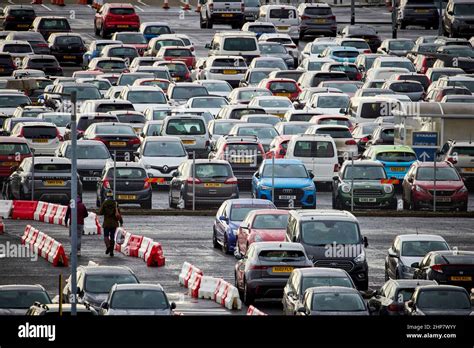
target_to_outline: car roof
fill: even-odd
[[[109,274],[113,273],[114,274],[132,274],[131,270],[127,267],[119,266],[79,266],[80,269],[86,274]]]
[[[303,163],[301,160],[297,159],[265,159],[262,164],[272,164],[273,162],[276,164],[290,164],[299,165],[303,165]]]
[[[306,276],[326,276],[343,277],[347,277],[347,272],[342,269],[337,268],[317,267],[314,267],[310,268],[301,268],[294,270],[301,274],[301,276],[305,277]]]
[[[115,284],[114,287],[114,291],[129,290],[151,290],[164,292],[164,291],[163,287],[159,284]]]
[[[290,210],[291,213],[298,216],[301,220],[307,221],[312,220],[333,220],[334,218],[346,220],[356,222],[358,222],[357,218],[352,214],[350,212],[341,210],[325,209],[311,209],[305,210],[299,209],[297,210]]]
[[[7,137],[0,137],[0,143],[14,143],[23,144],[27,144],[27,140],[25,138],[21,138],[9,136],[5,136]]]
[[[396,237],[400,239],[399,240],[403,242],[404,241],[445,241],[445,240],[442,236],[433,234],[402,234],[404,235],[399,235]]]
[[[416,279],[392,279],[389,281],[395,284],[397,288],[411,288],[421,286],[437,285],[436,281],[432,280]]]
[[[408,152],[415,154],[414,150],[409,146],[403,145],[375,145],[371,146],[371,148],[375,153],[386,152],[397,152],[401,151]]]
[[[304,249],[303,245],[299,243],[285,242],[256,242],[251,244],[253,245],[253,246],[256,250],[258,252],[265,250],[272,250],[276,249],[289,250],[299,250],[304,251]]]
[[[323,293],[352,293],[357,294],[361,296],[358,290],[351,288],[339,286],[322,286],[320,287],[313,287],[306,289],[305,293],[306,292],[314,294]]]
[[[68,158],[49,156],[35,156],[35,160],[34,158],[35,164],[53,163],[58,164],[70,164],[71,162]]]
[[[0,285],[0,291],[19,290],[40,290],[44,291],[45,290],[42,285],[38,284],[31,284],[33,285],[25,284],[10,284],[6,285]]]
[[[258,205],[272,205],[274,204],[270,201],[265,199],[249,198],[238,198],[234,199],[230,199],[226,201],[229,203],[229,206],[241,204],[247,205],[251,204]]]

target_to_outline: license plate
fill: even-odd
[[[444,197],[436,196],[436,201],[439,202],[451,202],[451,197]]]
[[[224,69],[223,74],[236,74],[238,73],[237,70],[225,70]]]
[[[111,145],[109,146],[122,146],[120,147],[126,146],[126,142],[115,141],[111,141],[109,144]]]
[[[0,68],[0,72],[3,72],[4,70],[4,68]]]
[[[65,181],[61,180],[46,180],[45,182],[44,180],[44,185],[47,186],[65,186]]]
[[[376,198],[359,198],[359,202],[376,202]]]
[[[418,13],[428,13],[429,11],[430,10],[422,9],[416,9],[415,12]]]
[[[117,25],[117,28],[127,28],[130,26],[126,25]]]
[[[233,17],[233,14],[222,14],[222,17]]]
[[[463,171],[466,172],[474,172],[474,168],[463,168]]]
[[[65,54],[64,59],[74,59],[77,57],[74,56],[66,55]]]
[[[390,167],[390,170],[393,172],[401,172],[405,171],[405,168],[403,167]]]
[[[470,276],[451,276],[450,279],[452,281],[472,281],[472,277]]]
[[[272,267],[272,272],[277,273],[291,273],[293,271],[294,267]]]
[[[31,26],[27,24],[18,24],[18,27],[21,28],[28,28]]]
[[[288,27],[286,26],[277,26],[277,30],[288,30]]]
[[[292,95],[289,93],[275,93],[276,96],[288,97],[288,98]]]
[[[46,143],[49,141],[46,139],[32,139],[33,143]]]
[[[118,195],[118,199],[121,200],[136,200],[136,195]]]
[[[223,187],[222,186],[222,184],[218,183],[206,183],[205,182],[204,187],[211,188]]]
[[[318,24],[322,24],[326,23],[326,20],[324,19],[318,19],[314,20],[314,23]]]
[[[179,81],[182,79],[178,76],[177,76],[175,77],[174,78],[175,81]]]
[[[19,163],[15,162],[4,162],[0,164],[1,166],[8,167],[16,166]]]
[[[251,158],[237,158],[232,160],[232,163],[245,164],[252,163],[253,161],[253,159]]]
[[[191,145],[195,144],[195,140],[182,140],[182,143],[186,145]]]
[[[82,180],[85,181],[98,181],[101,179],[98,177],[83,177]]]
[[[292,199],[295,200],[296,198],[296,196],[294,195],[280,195],[279,198],[281,200],[288,200]]]

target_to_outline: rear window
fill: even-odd
[[[155,42],[155,49],[158,50],[162,47],[173,46],[185,46],[182,40],[160,40]]]
[[[128,126],[123,125],[123,126],[115,124],[113,125],[97,125],[95,130],[96,134],[107,134],[128,135],[133,135],[135,134],[132,128]]]
[[[232,174],[230,166],[225,164],[197,164],[195,170],[197,178],[204,179],[211,179],[226,178],[232,176]]]
[[[356,58],[359,54],[358,52],[354,51],[334,51],[333,54],[335,57],[342,58]]]
[[[342,95],[334,96],[320,96],[317,101],[317,107],[326,108],[347,108],[349,103],[349,98],[347,95],[341,94]]]
[[[168,110],[153,110],[152,115],[152,119],[155,120],[163,120],[168,116],[170,115],[170,111]]]
[[[119,179],[143,179],[147,177],[145,170],[141,168],[116,168],[116,172],[117,174],[116,178]],[[110,168],[107,177],[113,178],[114,174],[114,168]]]
[[[334,128],[325,128],[321,129],[317,129],[316,134],[327,134],[336,139],[337,138],[352,138],[352,136],[349,130],[348,129]]]
[[[0,143],[0,155],[14,155],[19,154],[23,155],[30,154],[30,150],[27,144],[15,143]]]
[[[115,103],[111,104],[102,104],[98,106],[96,111],[99,112],[104,112],[116,111],[129,110],[134,111],[134,108],[132,104],[126,104]]]
[[[396,92],[402,93],[419,92],[423,92],[423,87],[421,84],[413,83],[408,83],[405,82],[401,83],[395,83],[390,85],[390,89]]]
[[[354,287],[352,282],[349,277],[332,276],[324,276],[310,277],[306,276],[302,278],[302,292],[309,288],[313,287],[330,286],[340,286],[350,288]]]
[[[111,8],[109,11],[110,14],[119,15],[131,15],[135,14],[135,12],[133,8]]]
[[[280,262],[288,260],[288,261],[299,260],[305,260],[305,253],[301,250],[262,250],[259,254],[259,259],[263,261],[275,261]]]
[[[179,57],[191,57],[193,56],[190,50],[186,49],[166,49],[164,56]]]
[[[212,64],[213,67],[245,67],[247,66],[244,60],[242,59],[220,58],[221,59],[216,59]]]
[[[56,30],[70,30],[69,22],[65,19],[43,19],[40,24],[38,28],[49,30],[55,29]]]
[[[223,105],[227,105],[226,100],[222,98],[206,98],[202,97],[204,98],[199,98],[194,100],[192,103],[191,107],[194,108],[219,108],[223,106]]]
[[[266,112],[264,110],[256,109],[252,109],[248,108],[250,109],[238,109],[233,111],[230,116],[230,119],[241,119],[242,116],[254,114],[261,114]]]
[[[360,114],[362,118],[369,119],[374,119],[383,116],[393,116],[392,111],[395,109],[391,107],[391,104],[398,105],[397,103],[389,102],[371,102],[373,103],[367,102],[369,103],[363,103],[359,108],[361,109]]]
[[[11,56],[7,55],[0,55],[0,65],[12,65],[13,59],[12,60]]]
[[[71,172],[71,165],[67,163],[42,163],[40,164],[35,164],[34,169],[35,167],[35,172],[48,172],[55,173],[59,172],[63,173],[67,173]]]
[[[20,309],[22,308],[27,309],[31,307],[35,302],[39,302],[43,304],[50,304],[51,302],[48,296],[44,291],[36,290],[8,290],[4,291],[0,291],[0,308],[16,309]]]
[[[474,147],[454,147],[451,153],[452,155],[456,154],[459,156],[467,156],[474,157]]]
[[[296,82],[303,73],[303,71],[298,72],[294,71],[291,71],[287,72],[278,72],[276,75],[277,78],[294,79]]]
[[[42,116],[42,119],[46,121],[54,124],[58,127],[66,127],[71,121],[71,115],[59,114],[47,114]]]
[[[226,38],[224,42],[223,49],[227,51],[237,51],[242,52],[249,51],[253,51],[257,50],[257,43],[255,38],[250,38],[238,37],[236,38]]]
[[[54,59],[32,59],[29,61],[35,64],[47,65],[50,66],[50,65],[57,66],[59,65],[57,61]]]
[[[259,148],[257,144],[228,144],[226,148],[226,152],[231,153],[239,154],[252,155],[258,154],[260,153]]]
[[[174,99],[189,99],[193,97],[204,96],[210,95],[205,87],[186,87],[182,86],[184,87],[177,87],[173,88],[173,90],[171,98]]]
[[[73,87],[64,87],[63,92],[65,94],[71,95],[72,91],[76,91],[77,100],[88,100],[101,99],[101,96],[99,91],[97,87],[85,86],[77,86]]]
[[[161,131],[161,124],[152,124],[148,126],[147,129],[146,135],[149,136],[159,136]]]
[[[105,145],[81,145],[77,147],[77,159],[107,159],[111,157]],[[65,155],[66,158],[71,158],[72,147],[68,145]]]
[[[312,15],[326,16],[332,14],[332,12],[331,8],[327,7],[307,7],[304,11],[305,14]]]
[[[167,34],[171,34],[171,31],[169,27],[165,26],[149,26],[144,30],[144,34],[155,35]]]
[[[357,67],[353,65],[334,65],[330,67],[331,72],[332,71],[337,71],[348,72],[357,73],[358,71]]]
[[[39,126],[36,126],[32,127],[24,127],[23,130],[23,136],[26,138],[34,138],[51,139],[55,138],[57,135],[57,130],[55,127]]]
[[[146,121],[144,116],[140,115],[119,115],[117,116],[120,122],[125,123],[145,123]]]
[[[4,52],[15,53],[31,53],[32,51],[31,47],[30,45],[22,44],[24,45],[18,44],[9,44],[3,46],[3,50]]]
[[[101,69],[113,69],[122,70],[127,68],[125,62],[119,61],[99,61],[101,62],[97,63],[97,67]]]
[[[249,27],[249,31],[257,33],[276,33],[276,31],[275,27],[271,26],[259,26],[255,25]]]
[[[327,141],[297,141],[295,145],[294,152],[294,157],[305,157],[326,158],[330,158],[334,157],[334,148],[332,143]]]
[[[468,310],[472,307],[468,297],[465,293],[460,291],[442,290],[434,290],[432,291],[423,291],[418,297],[417,302],[417,306],[422,309],[441,309],[448,310],[461,309]]]
[[[166,133],[169,135],[202,135],[206,134],[206,127],[204,121],[199,119],[173,119],[168,122]]]
[[[295,10],[293,9],[271,9],[269,15],[270,18],[274,18],[291,19],[296,19],[298,18]]]
[[[137,56],[137,54],[136,49],[132,48],[122,47],[118,48],[114,48],[110,50],[109,51],[109,56]]]
[[[359,49],[368,49],[369,47],[369,45],[364,41],[345,41],[341,43],[341,46],[352,47]]]
[[[84,130],[88,128],[91,124],[103,122],[113,122],[118,120],[114,117],[108,117],[110,118],[100,117],[92,118],[90,119],[85,117],[81,117],[78,122],[77,127],[78,130]]]
[[[272,83],[271,83],[269,88],[272,92],[276,93],[281,92],[288,92],[293,93],[298,91],[296,83],[292,82],[274,82]]]
[[[61,36],[56,38],[56,44],[61,45],[83,45],[83,42],[81,38],[77,36]]]
[[[288,216],[285,214],[262,214],[256,216],[252,224],[252,228],[257,229],[286,229],[288,224]]]
[[[34,10],[22,9],[13,9],[9,11],[9,14],[13,16],[18,16],[33,17],[35,16],[35,12]]]
[[[149,103],[158,104],[166,104],[167,102],[166,98],[163,92],[158,90],[159,91],[130,91],[127,95],[127,100],[135,104],[136,103],[151,104]]]
[[[269,77],[270,71],[254,71],[256,72],[251,72],[250,75],[249,82],[252,84],[257,84],[265,78]]]
[[[122,34],[118,33],[115,38],[125,44],[147,44],[147,42],[142,33],[132,33]]]
[[[412,153],[408,152],[383,152],[376,155],[376,160],[387,162],[411,162],[416,160],[416,155]]]
[[[231,209],[230,216],[230,220],[235,221],[243,221],[244,219],[250,211],[262,209],[274,209],[275,207],[270,201],[269,204],[253,204],[255,205],[247,204],[233,204]]]

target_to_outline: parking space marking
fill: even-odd
[[[149,6],[149,5],[145,3],[140,0],[137,1],[137,2],[144,6],[150,7]]]
[[[51,12],[52,10],[50,8],[43,4],[41,4],[41,6]]]
[[[135,8],[142,12],[144,12],[144,10],[140,7],[138,5],[134,5]]]

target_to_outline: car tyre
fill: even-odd
[[[463,204],[459,209],[459,211],[463,212],[467,212],[468,210],[468,206],[467,202]]]
[[[406,29],[406,22],[405,24],[402,20],[399,25],[400,29]]]
[[[249,306],[253,304],[255,300],[254,295],[250,293],[250,290],[249,290],[245,279],[244,281],[244,286],[243,297],[243,301],[245,305]]]
[[[99,198],[96,198],[96,207],[100,208],[101,204],[101,202]]]
[[[141,208],[144,209],[150,210],[152,207],[152,200],[150,196],[150,200],[149,198],[145,203],[140,204]]]
[[[228,254],[230,254],[229,250],[228,241],[227,235],[224,235],[224,238],[223,243],[221,247],[222,248],[222,252],[227,255]]]
[[[108,34],[107,33],[102,25],[102,28],[100,30],[100,36],[104,39],[106,39]]]
[[[206,23],[203,21],[202,16],[201,14],[200,17],[200,27],[201,29],[205,29],[206,27]]]
[[[177,204],[173,202],[172,196],[171,193],[171,188],[168,195],[168,203],[170,208],[174,208],[175,209],[177,208]]]
[[[97,27],[95,21],[94,23],[94,32],[96,36],[99,36],[100,32],[100,31]]]
[[[368,290],[368,285],[369,281],[368,280],[368,276],[363,282],[359,283],[359,285],[358,289],[361,290],[365,291]]]
[[[218,243],[217,236],[215,228],[213,228],[213,238],[212,236],[213,247],[217,249],[220,247],[220,244]]]

